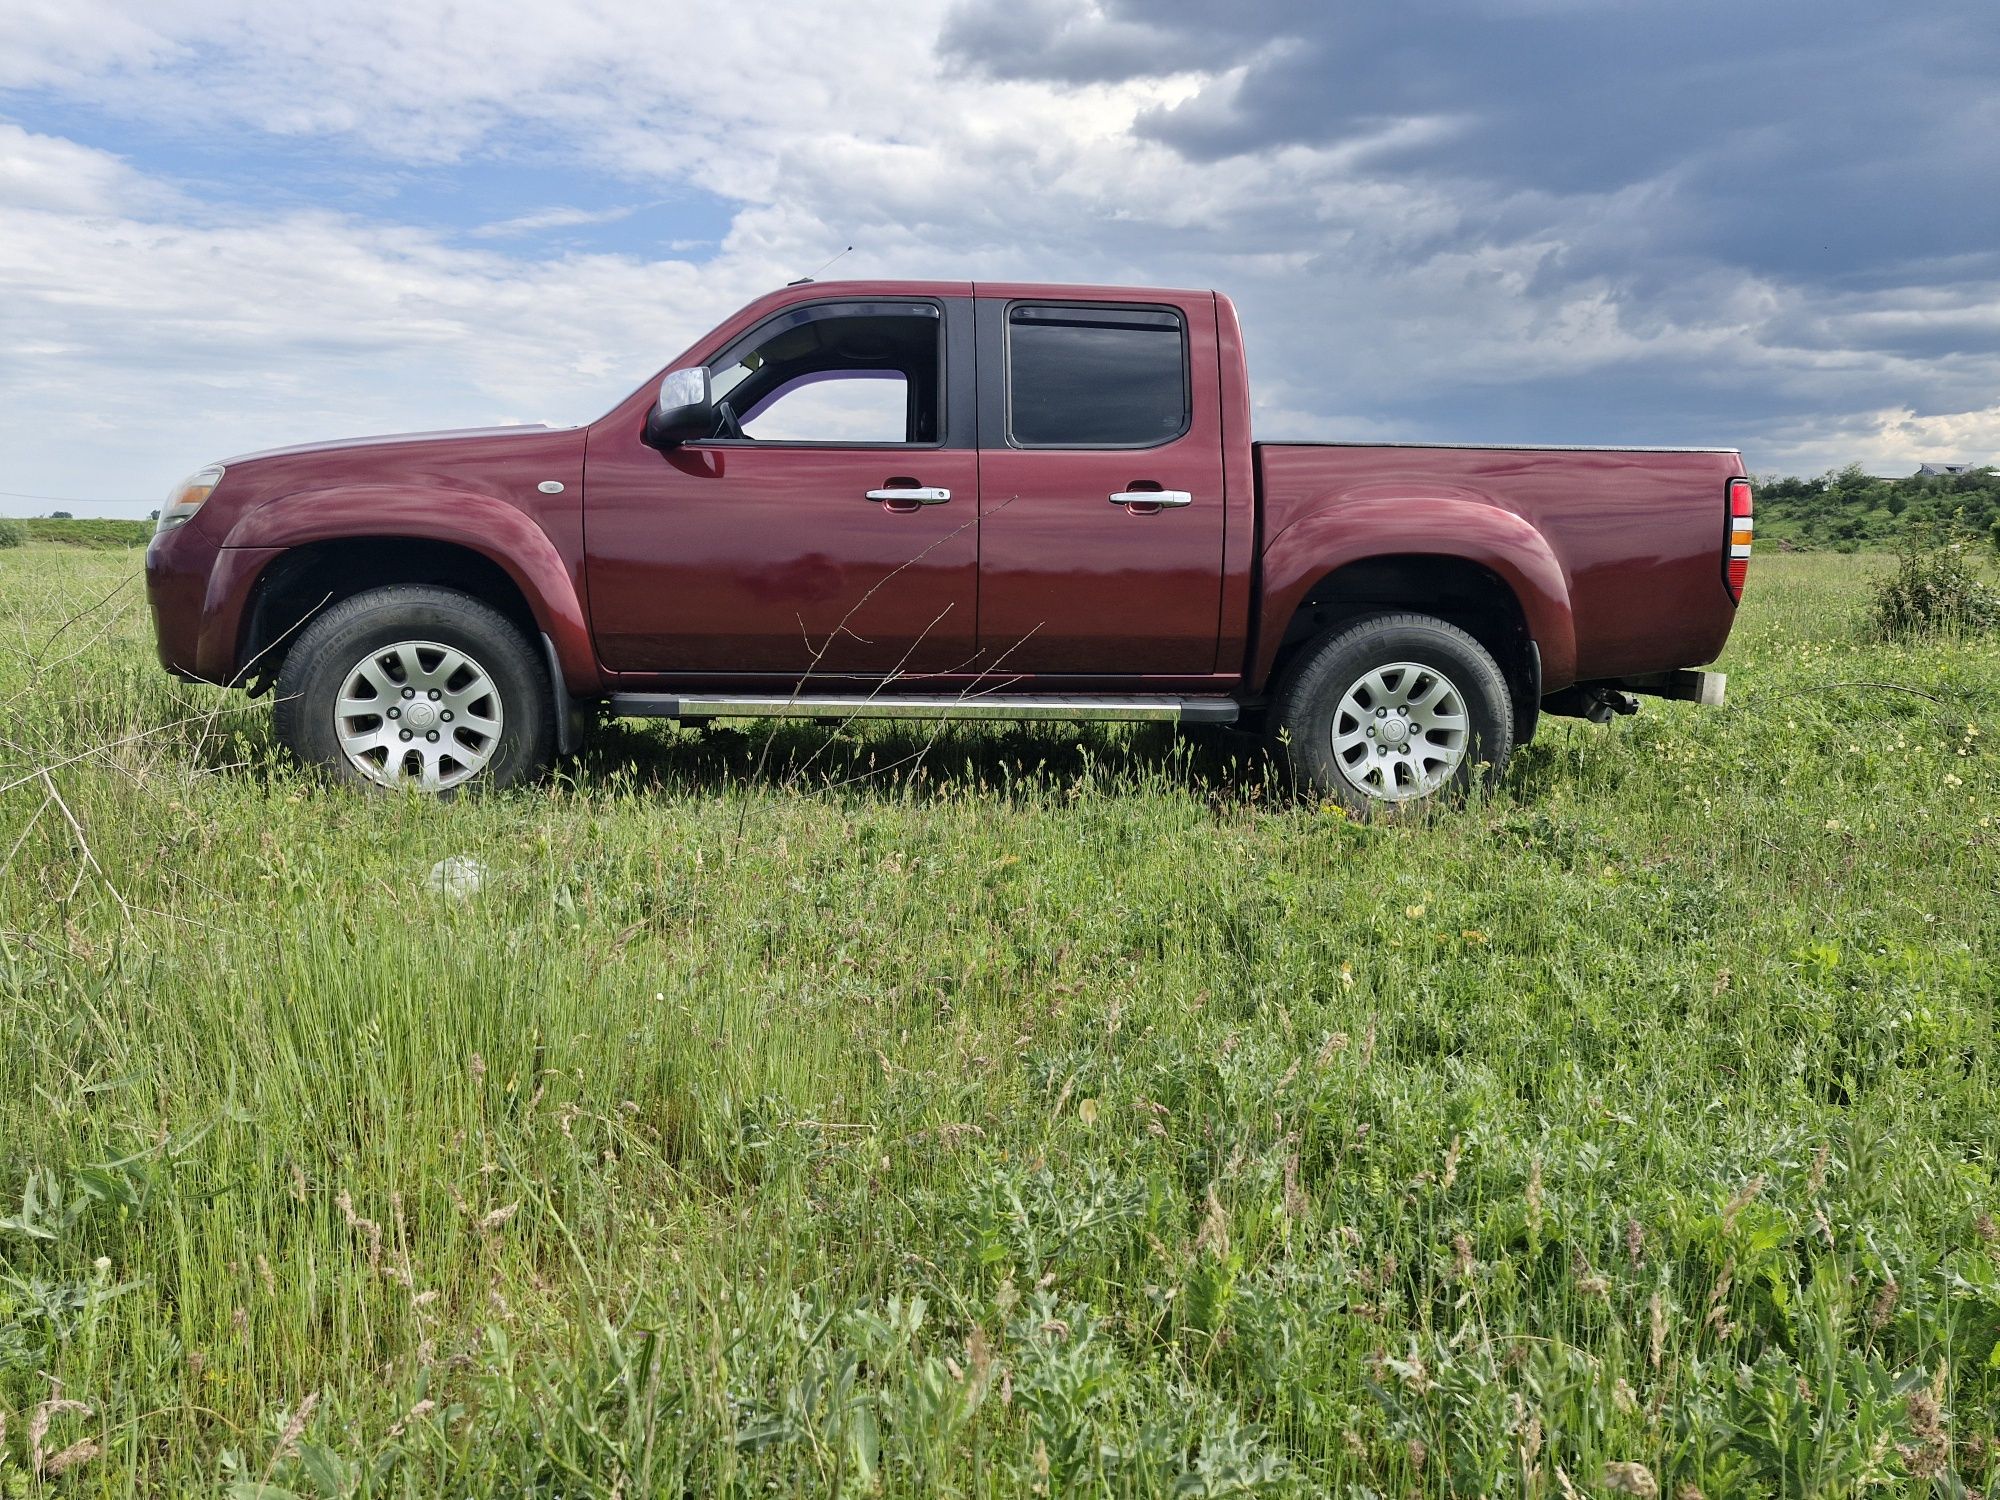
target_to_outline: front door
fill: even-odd
[[[907,679],[962,669],[977,651],[977,469],[969,408],[955,420],[945,393],[954,379],[970,386],[969,304],[953,300],[847,300],[793,306],[759,325],[710,362],[718,425],[711,436],[659,453],[635,433],[593,432],[586,460],[585,521],[590,609],[599,655],[614,672],[751,676],[835,691],[858,680]]]
[[[981,507],[980,642],[983,668],[996,673],[1199,676],[1215,671],[1220,618],[1225,508],[1213,297],[1195,296],[1154,305],[1010,299],[980,290]]]

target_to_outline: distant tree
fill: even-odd
[[[62,509],[51,512],[50,518],[58,520],[73,520],[74,516],[69,512]]]
[[[156,522],[160,519],[160,510],[156,508],[150,512],[147,519]]]
[[[1911,527],[1951,525],[1984,535],[2000,522],[2000,473],[1989,466],[1958,475],[1879,479],[1866,475],[1857,464],[1813,478],[1767,476],[1757,481],[1758,533],[1766,540],[1846,549],[1896,542]]]

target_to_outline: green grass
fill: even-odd
[[[1658,704],[1606,730],[1553,720],[1494,798],[1456,814],[1360,827],[1144,732],[884,729],[830,743],[815,727],[703,735],[615,728],[546,788],[441,806],[323,790],[272,753],[264,705],[173,684],[153,664],[133,557],[28,549],[0,561],[0,1416],[0,1494],[36,1493],[35,1439],[60,1493],[404,1495],[1610,1494],[1800,1495],[1993,1493],[2000,1324],[1994,1009],[2000,981],[2000,641],[1881,646],[1864,638],[1866,556],[1765,557],[1731,648],[1728,709]],[[484,861],[489,883],[464,901],[426,890],[432,864],[457,853]]]
[[[23,544],[72,547],[93,550],[143,549],[155,531],[154,522],[143,520],[26,518],[6,521],[4,525],[17,529]]]

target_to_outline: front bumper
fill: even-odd
[[[155,534],[145,553],[146,586],[160,663],[167,671],[188,680],[200,680],[198,661],[205,600],[218,548],[191,522]]]

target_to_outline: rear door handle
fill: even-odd
[[[872,501],[899,503],[939,504],[947,502],[952,498],[949,488],[910,486],[904,487],[873,489],[866,492],[866,498]]]
[[[1123,506],[1143,505],[1161,508],[1184,507],[1191,504],[1193,497],[1190,492],[1169,490],[1124,490],[1109,494],[1110,503]]]

